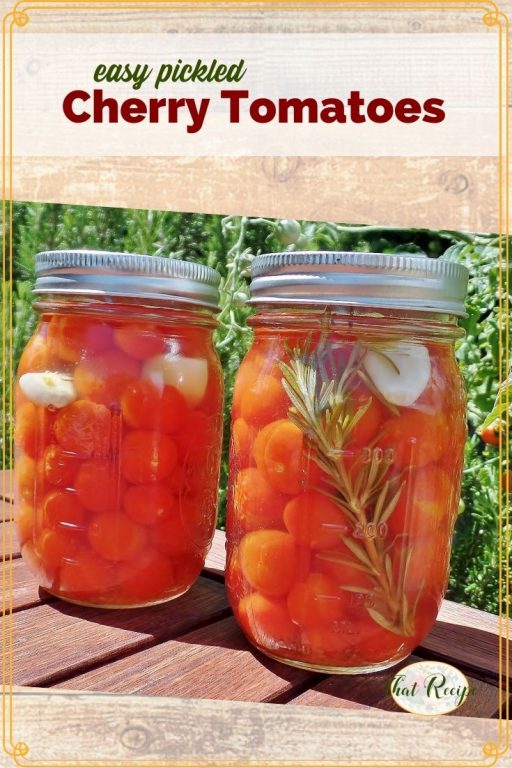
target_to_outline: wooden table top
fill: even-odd
[[[3,583],[8,584],[11,562],[13,579],[12,598],[14,641],[14,684],[18,686],[232,701],[261,702],[349,709],[373,708],[401,712],[387,692],[392,670],[362,676],[330,676],[288,667],[265,657],[248,644],[233,618],[224,589],[225,537],[223,532],[217,531],[202,575],[187,594],[167,604],[144,609],[114,611],[75,606],[52,597],[39,587],[20,556],[14,528],[10,523],[13,509],[5,474],[3,479],[3,530],[4,552],[12,552],[12,561],[7,556],[1,564]],[[437,659],[451,663],[463,671],[476,691],[452,716],[495,718],[504,713],[505,699],[499,696],[498,636],[505,633],[504,621],[493,615],[444,600],[439,617],[432,631],[403,665],[419,659]]]

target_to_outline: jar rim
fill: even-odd
[[[42,251],[36,255],[36,281],[33,293],[37,295],[48,294],[56,295],[63,294],[86,296],[114,296],[141,299],[169,300],[218,309],[220,274],[214,269],[205,265],[177,259],[130,253],[82,249]]]
[[[250,304],[282,305],[287,304],[332,305],[406,310],[448,314],[462,317],[466,316],[464,308],[469,272],[464,266],[441,258],[435,259],[415,254],[397,253],[389,254],[342,251],[289,251],[282,253],[268,253],[255,257],[251,266]]]

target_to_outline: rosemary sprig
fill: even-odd
[[[388,521],[399,502],[405,483],[401,476],[389,478],[390,464],[372,450],[367,461],[356,462],[349,472],[344,462],[353,430],[371,405],[372,397],[365,403],[354,409],[350,393],[352,383],[358,375],[369,387],[372,394],[376,389],[361,369],[366,349],[361,343],[356,343],[343,370],[337,371],[327,342],[322,339],[313,353],[309,340],[303,349],[289,350],[289,363],[281,363],[282,385],[290,400],[288,417],[302,432],[313,459],[326,474],[330,490],[321,489],[331,500],[335,501],[352,524],[363,531],[360,544],[347,536],[341,538],[348,551],[344,557],[335,552],[319,553],[320,558],[350,566],[367,574],[375,581],[373,592],[379,594],[386,615],[373,607],[367,606],[368,614],[380,625],[400,635],[412,634],[413,628],[408,603],[405,597],[405,581],[411,554],[410,548],[405,548],[401,566],[397,575],[388,548],[374,538],[365,534],[370,523],[375,527]],[[326,379],[325,355],[334,374],[332,378]],[[364,588],[342,585],[342,589],[364,592]],[[396,411],[396,407],[386,403],[391,411]]]

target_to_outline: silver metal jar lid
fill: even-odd
[[[144,299],[170,300],[218,309],[220,275],[216,270],[200,264],[173,259],[134,254],[84,250],[40,252],[36,256],[36,281],[34,294],[68,294],[88,296],[117,297]]]
[[[452,314],[465,317],[464,304],[469,274],[464,266],[445,260],[407,254],[387,254],[352,252],[286,252],[259,255],[252,261],[251,304],[282,304],[334,305],[388,309],[399,309]]]

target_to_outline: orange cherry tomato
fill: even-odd
[[[384,407],[375,396],[365,389],[364,391],[358,390],[354,393],[352,400],[352,406],[354,412],[371,401],[366,411],[356,424],[349,434],[349,444],[355,443],[359,446],[367,446],[378,434],[387,415]]]
[[[241,415],[248,424],[261,427],[272,421],[285,417],[291,404],[287,395],[279,379],[266,374],[255,379],[245,390],[241,399]]]
[[[436,461],[444,454],[450,441],[450,426],[443,414],[429,414],[409,408],[403,408],[400,416],[394,417],[386,422],[382,436],[379,440],[379,447],[392,449],[394,466],[399,469],[411,466],[420,467]]]
[[[174,561],[175,558],[184,557],[194,552],[194,546],[183,522],[178,505],[176,505],[171,515],[153,525],[150,530],[150,535],[154,546],[165,555],[169,557]]]
[[[303,484],[302,469],[303,437],[302,432],[293,424],[287,420],[281,420],[268,435],[264,450],[264,464],[266,476],[273,487],[283,493],[294,495],[299,493]]]
[[[161,354],[165,351],[166,345],[165,339],[159,335],[158,329],[156,327],[146,323],[132,323],[128,324],[124,324],[114,331],[114,341],[117,347],[126,354],[138,360],[143,360]]]
[[[122,443],[121,450],[121,472],[128,482],[144,484],[163,481],[170,476],[177,462],[178,453],[175,442],[166,435],[148,431],[140,431],[134,430],[127,433]]]
[[[106,350],[112,344],[112,331],[106,323],[81,316],[62,316],[54,315],[48,325],[47,340],[50,351],[66,362],[77,363],[85,352],[90,355]]]
[[[214,436],[218,427],[217,420],[203,412],[198,410],[194,411],[189,411],[183,428],[172,437],[176,442],[180,456],[184,464],[189,464],[197,470],[201,463],[206,463],[209,454],[211,454],[211,447],[214,443]]]
[[[294,540],[290,534],[279,530],[265,529],[251,532],[245,535],[240,544],[240,562],[244,576],[254,589],[272,596],[284,595],[290,588],[296,575],[297,561],[297,555]]]
[[[147,543],[147,534],[145,528],[137,524],[124,514],[115,512],[98,513],[92,520],[88,528],[88,537],[91,547],[102,557],[107,560],[116,562],[130,559],[141,553]]]
[[[295,583],[292,587],[287,599],[288,610],[292,621],[304,627],[316,626],[330,623],[342,619],[348,602],[347,593],[342,591],[333,579],[323,573],[310,573],[305,581]]]
[[[148,429],[157,428],[167,433],[174,433],[182,428],[187,420],[188,407],[184,397],[173,387],[165,386],[161,392],[150,380],[140,379],[127,385],[123,391],[120,399],[123,417],[130,426],[137,429]]]
[[[120,581],[120,593],[127,598],[128,603],[132,605],[136,602],[142,602],[163,600],[172,593],[175,581],[175,576],[173,566],[170,560],[159,552],[153,549],[148,549],[125,566]]]
[[[330,555],[338,555],[346,561],[342,563],[334,560],[326,560],[318,555],[314,556],[313,565],[314,570],[328,575],[340,588],[344,586],[355,587],[360,587],[364,591],[376,587],[377,583],[370,574],[366,573],[355,565],[348,564],[355,559],[347,547],[344,546],[339,548]],[[356,598],[349,599],[349,603],[356,604]]]
[[[74,373],[74,384],[79,397],[103,404],[109,407],[118,403],[125,387],[138,377],[139,366],[136,361],[118,350],[108,350],[96,356],[86,356],[76,367]]]
[[[170,516],[176,508],[176,501],[168,487],[160,483],[153,483],[145,485],[132,485],[126,491],[123,498],[124,509],[131,519],[142,525],[151,525]]]
[[[38,408],[31,402],[26,402],[17,410],[14,437],[15,444],[17,449],[21,450],[30,456],[35,457],[39,451],[40,437],[38,440]]]
[[[241,406],[243,396],[246,390],[253,384],[257,377],[263,363],[263,357],[252,350],[246,355],[237,372],[233,389],[232,410],[232,416],[234,420],[240,416]]]
[[[96,602],[108,602],[109,593],[116,581],[116,574],[112,564],[102,559],[88,549],[78,549],[72,559],[63,561],[60,569],[59,584],[59,592],[66,595],[69,599],[84,600],[90,599]]]
[[[230,592],[236,595],[237,599],[244,595],[246,591],[246,585],[241,567],[238,548],[232,548],[229,555],[226,563],[225,576],[226,584]]]
[[[64,560],[72,558],[77,550],[78,544],[77,539],[67,532],[60,530],[48,529],[44,529],[38,537],[35,543],[35,548],[45,566],[52,568],[58,568]]]
[[[43,514],[44,524],[48,529],[61,528],[70,533],[76,531],[83,530],[87,515],[85,508],[80,502],[76,493],[71,491],[59,490],[53,490],[44,497],[43,504]]]
[[[310,490],[303,493],[288,502],[284,511],[284,521],[287,528],[298,544],[308,546],[316,550],[326,550],[333,549],[341,544],[341,537],[350,535],[352,530],[348,520],[341,510],[339,506],[320,491]]]
[[[186,492],[188,488],[188,481],[186,469],[183,465],[177,464],[174,468],[170,477],[166,481],[166,483],[174,497]]]
[[[241,599],[237,609],[238,618],[242,627],[248,635],[257,643],[273,649],[280,646],[293,646],[298,640],[298,630],[291,620],[284,600],[255,592]]]
[[[29,456],[25,455],[21,455],[16,459],[15,468],[15,489],[16,501],[19,502],[23,500],[29,502],[33,501],[36,479],[37,466],[35,460]]]
[[[55,569],[50,568],[42,559],[40,555],[37,551],[32,541],[26,541],[21,547],[21,553],[23,560],[27,565],[29,569],[36,577],[40,586],[47,589],[51,589],[54,585],[56,577]]]
[[[22,501],[15,506],[14,515],[15,525],[18,538],[20,545],[22,545],[26,542],[33,539],[35,517],[33,507],[27,502]]]
[[[391,534],[410,534],[414,536],[432,535],[439,534],[448,523],[456,503],[455,490],[451,477],[443,468],[436,464],[430,464],[417,469],[413,469],[405,475],[405,484],[400,495],[399,500],[387,523]]]
[[[244,419],[240,417],[233,422],[231,429],[231,436],[233,456],[236,465],[239,469],[248,467],[253,463],[251,457],[251,449],[255,433],[254,428],[250,427]]]
[[[344,620],[318,626],[303,627],[301,637],[304,648],[303,660],[311,664],[327,664],[331,666],[354,666],[354,661],[357,657],[357,638],[353,633],[350,620]]]
[[[49,348],[44,337],[40,333],[36,333],[29,341],[24,350],[20,358],[17,371],[17,376],[19,377],[28,372],[44,372],[52,369],[54,360]]]
[[[82,462],[76,477],[75,484],[78,499],[84,507],[94,512],[113,512],[120,509],[122,505],[122,497],[125,485],[113,466],[110,462],[101,459]]]
[[[415,644],[414,638],[407,638],[394,633],[380,626],[368,614],[354,624],[355,638],[355,644],[361,663],[373,664],[402,658],[407,655]]]
[[[247,530],[258,527],[277,528],[283,528],[283,515],[286,499],[282,494],[276,493],[266,480],[256,468],[249,467],[241,470],[236,477],[233,491],[235,511]]]
[[[47,481],[52,485],[59,487],[71,487],[73,483],[79,464],[74,455],[64,450],[58,445],[50,445],[44,450],[42,461],[44,474]]]
[[[83,457],[93,455],[107,455],[111,438],[111,414],[105,406],[81,399],[74,402],[59,411],[55,420],[54,429],[59,444],[65,451],[78,454]]]

